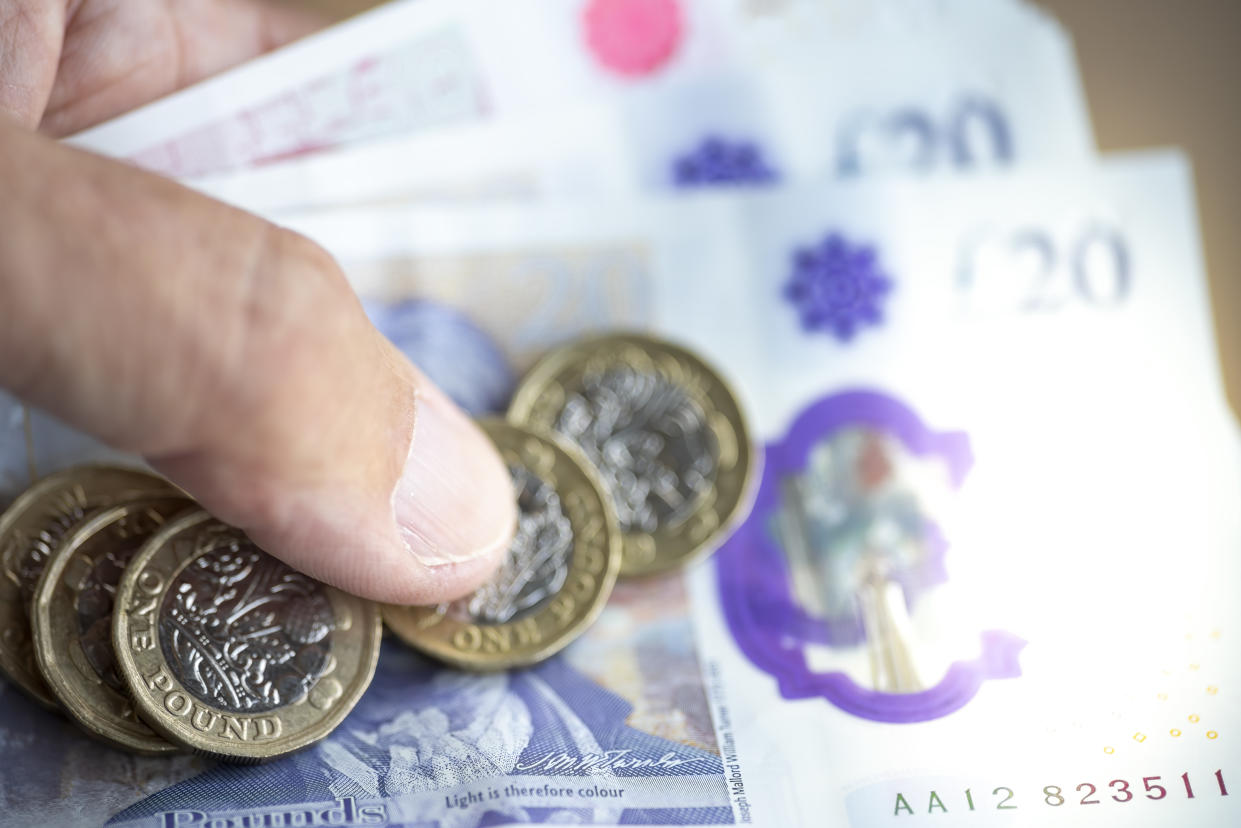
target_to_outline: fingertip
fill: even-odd
[[[514,532],[517,514],[512,479],[494,444],[470,417],[424,377],[416,375],[413,429],[402,472],[391,497],[397,530],[412,556],[430,569],[469,562],[507,544]]]
[[[474,558],[458,562],[429,566],[416,562],[412,569],[412,577],[400,583],[376,585],[376,593],[382,591],[382,596],[376,595],[373,599],[385,603],[403,606],[433,605],[461,598],[471,593],[487,581],[499,566],[508,546],[507,540],[483,551]]]
[[[291,566],[319,580],[364,598],[394,605],[428,605],[456,599],[479,587],[499,566],[516,528],[517,512],[511,477],[496,448],[477,425],[415,371],[408,391],[413,400],[412,434],[393,450],[405,454],[405,467],[390,497],[383,496],[384,487],[366,483],[349,457],[336,455],[337,475],[312,485],[262,466],[245,466],[236,459],[209,452],[151,458],[152,465],[192,494],[217,518],[244,529],[259,546]]]
[[[456,561],[429,566],[412,553],[396,532],[379,530],[377,516],[346,515],[335,505],[322,505],[294,518],[294,525],[282,528],[257,525],[247,530],[256,543],[291,566],[335,587],[367,599],[394,605],[432,605],[456,599],[468,594],[486,581],[497,568],[508,547],[508,537],[499,538],[492,545],[474,551],[472,556]]]
[[[401,605],[437,603],[464,595],[481,584],[498,567],[517,526],[517,505],[511,476],[495,445],[474,421],[437,388],[369,324],[343,280],[335,279],[335,265],[279,238],[275,269],[285,274],[290,260],[304,264],[297,271],[328,280],[315,311],[263,319],[261,329],[246,337],[252,346],[244,361],[231,362],[226,384],[215,386],[185,439],[194,450],[147,458],[219,519],[244,529],[257,544],[290,565],[318,579],[365,598]],[[263,297],[263,306],[288,306],[278,289]],[[297,291],[305,293],[312,278],[299,278]]]

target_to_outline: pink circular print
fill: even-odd
[[[599,62],[609,69],[623,75],[640,76],[653,73],[669,60],[676,51],[683,33],[680,9],[676,0],[591,0],[584,12],[585,37],[588,47]]]

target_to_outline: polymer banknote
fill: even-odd
[[[695,624],[736,819],[764,824],[898,824],[950,814],[982,824],[1167,824],[1219,824],[1237,813],[1229,790],[1241,754],[1230,741],[1238,723],[1226,697],[1241,669],[1228,644],[1240,625],[1232,590],[1237,581],[1241,463],[1236,424],[1222,397],[1197,238],[1190,172],[1174,153],[1107,160],[1094,174],[1038,171],[973,182],[896,183],[598,208],[587,219],[567,210],[498,207],[465,214],[410,210],[309,217],[293,224],[334,249],[363,295],[427,294],[471,310],[519,371],[546,346],[598,327],[640,327],[684,341],[728,369],[750,407],[767,456],[757,501],[747,524],[691,579]]]
[[[940,2],[920,9],[901,2],[757,3],[710,0],[565,0],[495,4],[473,0],[409,0],[388,5],[74,137],[69,142],[178,177],[199,177],[383,136],[409,135],[449,125],[542,115],[554,124],[559,109],[597,100],[622,107],[644,184],[667,186],[720,172],[715,142],[723,141],[728,156],[760,143],[762,168],[787,176],[827,171],[844,176],[885,165],[933,168],[1085,156],[1094,148],[1069,38],[1048,16],[1020,2]]]
[[[595,103],[564,107],[557,112],[448,125],[396,137],[372,140],[223,174],[186,178],[183,182],[207,195],[270,218],[297,211],[401,203],[440,203],[499,198],[586,198],[603,194],[623,194],[636,189],[638,177],[616,107]]]
[[[826,183],[750,194],[711,193],[681,198],[642,198],[534,204],[510,201],[462,207],[387,207],[310,212],[285,222],[332,251],[363,300],[383,305],[416,297],[457,307],[494,339],[514,369],[523,371],[542,350],[590,330],[636,327],[678,337],[725,365],[755,401],[754,412],[769,434],[784,425],[783,401],[809,397],[840,372],[918,387],[945,384],[976,397],[984,380],[1040,388],[1053,381],[1085,394],[1094,379],[1080,361],[1091,353],[1114,360],[1107,395],[1095,393],[1094,405],[1155,389],[1184,388],[1219,409],[1222,397],[1204,282],[1179,275],[1192,266],[1200,275],[1185,159],[1169,152],[1110,159],[1093,168],[1042,168],[976,179],[886,180]],[[1135,237],[1148,249],[1150,275],[1141,282],[1135,271]],[[1023,377],[1016,369],[1040,356],[1058,368]],[[1143,195],[1148,187],[1182,196],[1177,202]],[[1140,220],[1144,232],[1122,233],[1123,222]],[[811,359],[810,346],[831,358]],[[1157,213],[1162,199],[1171,218]]]
[[[39,476],[80,463],[125,461],[132,466],[136,461],[131,456],[111,448],[77,429],[26,404],[5,390],[0,389],[0,505],[6,505]]]
[[[220,765],[194,756],[143,758],[112,750],[83,737],[70,722],[37,707],[15,690],[3,686],[0,753],[24,771],[0,776],[1,825],[325,825],[406,824],[455,826],[514,823],[614,824],[636,818],[648,824],[724,824],[732,821],[720,758],[691,634],[685,583],[677,577],[644,586],[620,585],[596,625],[564,653],[533,669],[481,676],[444,667],[395,642],[385,643],[374,681],[353,713],[326,740],[296,755],[259,766]]]
[[[1024,17],[996,22],[977,18],[938,20],[933,28],[914,32],[868,27],[863,36],[825,24],[818,39],[801,32],[801,39],[817,44],[814,52],[781,51],[779,61],[722,68],[616,96],[529,114],[476,120],[369,141],[220,175],[194,176],[186,182],[214,196],[267,215],[313,206],[318,208],[372,202],[495,196],[548,196],[680,190],[713,186],[763,186],[806,180],[845,179],[874,174],[920,175],[969,172],[1038,161],[1082,162],[1092,152],[1090,130],[1068,40],[1055,23],[1028,9]],[[855,73],[862,59],[881,70]]]

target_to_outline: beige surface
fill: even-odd
[[[1194,166],[1219,347],[1232,409],[1241,413],[1241,230],[1234,226],[1241,218],[1241,166],[1233,158],[1241,143],[1241,99],[1236,88],[1241,72],[1241,0],[1038,0],[1066,25],[1074,39],[1099,147],[1103,150],[1175,145],[1188,149]],[[299,0],[341,18],[378,4],[380,0]]]

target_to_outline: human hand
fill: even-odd
[[[318,16],[294,7],[277,5],[261,0],[5,0],[0,6],[0,110],[12,114],[21,123],[55,137],[64,136],[130,110],[312,32],[325,23]]]
[[[396,603],[431,603],[462,595],[488,576],[503,553],[516,519],[511,483],[499,456],[475,425],[372,327],[335,262],[311,241],[153,175],[57,144],[20,125],[63,134],[139,102],[157,86],[119,68],[108,29],[86,26],[88,8],[125,20],[134,7],[205,9],[199,0],[155,4],[85,0],[53,14],[62,3],[10,2],[8,19],[0,17],[0,41],[15,46],[0,53],[0,111],[8,110],[21,125],[0,114],[0,297],[0,385],[121,450],[137,452],[221,519],[243,528],[268,551],[306,573],[365,597]],[[57,63],[31,39],[67,19],[69,25]],[[250,33],[277,25],[253,10],[238,25]],[[204,58],[169,82],[178,84],[219,63]],[[214,6],[242,8],[241,0],[227,0]]]

